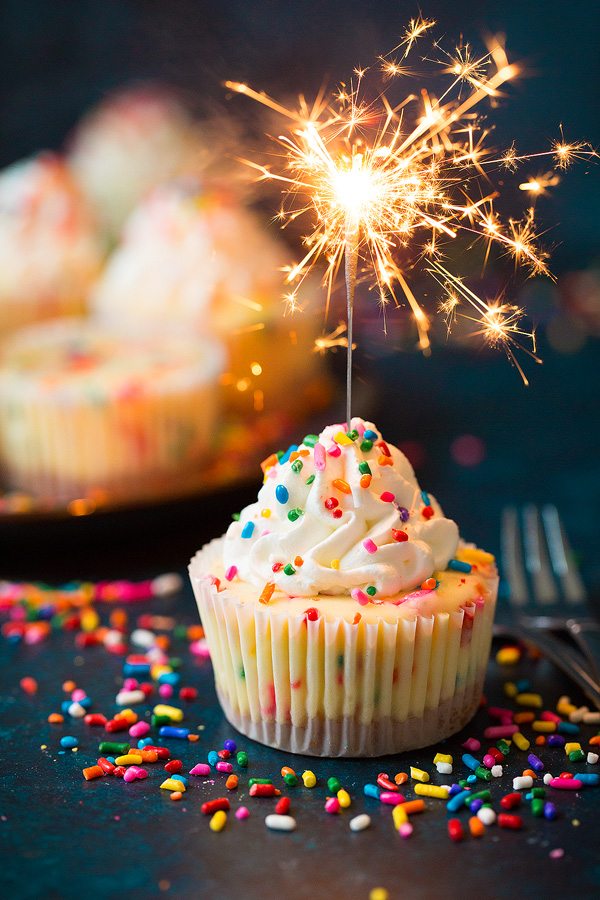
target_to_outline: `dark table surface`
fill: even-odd
[[[2,895],[13,898],[151,896],[245,898],[367,898],[372,887],[386,887],[391,897],[489,896],[494,897],[576,894],[586,898],[600,894],[599,821],[600,788],[557,795],[558,820],[534,819],[525,803],[523,831],[513,832],[490,826],[483,839],[454,844],[447,837],[444,803],[429,799],[425,814],[413,817],[414,835],[404,842],[392,828],[391,809],[363,796],[363,785],[383,770],[393,774],[412,764],[431,770],[434,751],[441,748],[455,756],[455,776],[464,774],[460,744],[467,735],[480,736],[489,718],[483,710],[462,734],[437,747],[383,760],[320,760],[295,757],[262,747],[236,734],[224,719],[214,695],[211,664],[191,656],[186,639],[173,639],[172,653],[182,658],[182,683],[198,688],[199,699],[186,706],[186,723],[202,727],[198,743],[169,741],[173,754],[183,759],[185,771],[232,735],[249,752],[250,764],[232,801],[234,807],[246,801],[252,815],[245,823],[231,818],[222,834],[213,834],[199,808],[203,800],[223,794],[223,786],[194,779],[180,804],[158,789],[163,770],[151,765],[149,780],[129,784],[108,778],[85,783],[80,769],[95,762],[103,732],[76,721],[53,727],[46,720],[63,698],[61,683],[71,677],[93,697],[94,709],[112,714],[123,661],[100,648],[77,649],[72,633],[58,632],[37,647],[0,641],[0,842]],[[392,442],[419,441],[419,477],[442,501],[448,513],[459,521],[463,534],[496,552],[500,509],[507,501],[548,500],[559,503],[591,589],[600,586],[595,517],[600,481],[597,465],[597,431],[588,415],[594,407],[597,380],[595,347],[592,343],[575,357],[548,353],[527,392],[504,361],[449,352],[425,361],[411,355],[389,358],[369,367],[376,389],[372,416]],[[59,581],[75,578],[140,578],[174,568],[182,571],[188,558],[205,540],[221,532],[231,514],[255,495],[255,485],[212,498],[80,520],[1,527],[2,577]],[[320,782],[312,792],[300,786],[288,790],[299,828],[292,834],[270,833],[263,823],[274,802],[248,799],[247,777],[278,774],[284,764],[314,770]],[[515,669],[500,668],[491,658],[485,690],[490,703],[507,705],[502,682],[527,677],[550,709],[563,692],[580,701],[576,691],[547,661],[524,658]],[[149,608],[172,615],[180,625],[198,621],[188,586],[183,594],[129,607],[130,625]],[[466,432],[482,438],[487,458],[477,467],[460,466],[449,453],[453,439]],[[354,797],[351,809],[336,817],[323,813],[327,778],[335,773]],[[505,776],[492,785],[494,801],[512,788],[512,777],[526,767],[526,754],[511,752]],[[555,775],[567,767],[563,750],[541,747],[540,756]],[[365,810],[372,816],[372,828],[357,835],[348,830],[349,817]],[[81,737],[79,752],[59,753],[63,733]],[[31,698],[18,687],[21,677],[35,676],[40,690]],[[587,726],[582,732],[583,745],[598,729]],[[564,855],[552,859],[551,850],[564,850]],[[409,385],[404,396],[397,385]]]

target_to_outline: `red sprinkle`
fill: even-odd
[[[522,799],[520,792],[512,792],[505,795],[500,799],[500,804],[503,809],[508,810],[518,807],[521,803]]]
[[[330,497],[325,500],[325,506],[328,510],[332,510],[339,506],[339,501],[334,497]]]
[[[400,529],[396,529],[392,528],[392,535],[395,541],[399,542],[403,542],[408,540],[409,538],[408,534]]]
[[[255,784],[250,787],[249,795],[253,797],[271,797],[281,794],[272,784]]]
[[[342,514],[343,516],[343,511],[340,509],[338,508],[332,511],[334,512],[332,513],[335,518],[341,518]]]
[[[178,759],[174,759],[165,764],[164,769],[168,772],[172,774],[178,773],[182,771],[183,767],[183,762]]]
[[[287,815],[289,812],[291,803],[289,797],[284,796],[279,799],[275,807],[275,813],[279,815]]]
[[[228,798],[222,797],[214,800],[205,802],[201,806],[201,812],[206,815],[208,815],[220,810],[224,810],[226,811],[230,809],[230,804]]]
[[[376,445],[380,449],[382,454],[387,457],[391,457],[391,453],[388,446],[384,440],[377,442]]]
[[[448,820],[447,827],[449,836],[453,841],[458,842],[464,839],[464,833],[461,821],[457,818],[453,818]]]
[[[422,516],[427,520],[434,516],[434,510],[432,506],[428,505],[427,505],[423,508],[422,512]]]
[[[310,621],[316,621],[319,617],[319,613],[317,609],[312,607],[305,610],[305,614],[306,618]]]
[[[38,690],[38,683],[35,678],[29,676],[25,676],[20,681],[20,685],[21,689],[30,695],[35,695]]]
[[[498,825],[503,828],[515,830],[520,830],[524,824],[521,816],[513,814],[504,813],[500,813],[497,818]]]
[[[272,571],[275,573],[279,571],[283,568],[283,563],[281,562],[277,562],[272,565]]]

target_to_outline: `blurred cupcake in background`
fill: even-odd
[[[22,326],[52,317],[83,313],[88,292],[100,269],[102,256],[93,221],[82,194],[63,161],[54,154],[44,153],[29,159],[15,163],[0,173],[0,338]]]
[[[85,320],[62,319],[24,329],[4,344],[0,369],[0,459],[7,484],[35,495],[68,500],[78,497],[94,497],[101,501],[159,495],[183,489],[187,479],[200,473],[218,439],[218,379],[224,364],[223,348],[215,339],[169,335],[120,338]]]
[[[283,408],[296,415],[304,408],[320,408],[331,399],[327,382],[323,376],[320,357],[312,350],[323,316],[307,288],[302,315],[286,316],[283,300],[285,248],[265,230],[249,210],[223,192],[204,190],[200,178],[188,177],[155,188],[134,212],[126,224],[121,244],[116,248],[92,294],[91,305],[94,318],[105,326],[132,335],[144,330],[182,329],[200,335],[212,335],[222,340],[227,348],[228,366],[222,380],[227,406],[239,409]]]
[[[69,161],[74,173],[97,216],[107,241],[111,243],[116,240],[127,217],[140,200],[152,187],[184,171],[193,170],[201,163],[201,152],[196,125],[184,107],[170,90],[157,84],[123,88],[111,94],[82,119],[71,139],[68,154]]]

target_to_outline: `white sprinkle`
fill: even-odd
[[[513,790],[515,791],[532,788],[533,784],[533,778],[530,776],[521,776],[513,778]]]
[[[551,773],[548,773],[544,774],[543,779],[544,784],[548,785],[553,779],[554,777]]]
[[[584,720],[584,716],[589,713],[589,708],[586,706],[579,707],[569,714],[569,722],[576,724],[580,723]]]
[[[70,704],[68,710],[68,714],[73,718],[83,718],[86,714],[86,710],[79,702],[74,702]]]
[[[116,705],[123,706],[135,705],[146,701],[146,696],[142,690],[125,690],[118,693],[116,697]]]
[[[152,580],[151,585],[151,590],[154,595],[160,596],[175,593],[181,590],[183,582],[180,575],[176,573],[165,573]]]
[[[268,828],[272,830],[284,831],[289,832],[295,830],[296,826],[296,821],[292,816],[271,814],[265,818],[265,823]]]
[[[156,639],[156,635],[152,632],[146,629],[139,628],[132,631],[130,639],[132,644],[146,649],[154,646]]]
[[[438,773],[446,775],[448,774],[452,774],[453,769],[452,764],[444,762],[437,762],[436,767]]]
[[[477,813],[477,816],[482,823],[487,826],[494,824],[496,820],[497,816],[495,811],[489,807],[484,806],[479,809]]]
[[[366,829],[370,826],[371,822],[371,818],[366,814],[362,814],[357,816],[356,816],[350,820],[349,825],[350,830],[354,832],[358,832],[362,831]]]
[[[592,765],[593,765],[597,764],[599,759],[599,755],[595,753],[590,751],[587,755],[587,764]]]
[[[583,724],[600,724],[600,711],[588,711],[583,716]]]
[[[492,766],[491,771],[492,777],[497,778],[502,777],[503,773],[503,766],[499,764],[495,764],[497,765]]]

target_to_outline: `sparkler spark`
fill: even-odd
[[[304,257],[287,271],[286,280],[293,290],[285,297],[289,311],[293,311],[304,278],[320,259],[325,263],[324,285],[327,289],[327,305],[343,266],[347,288],[348,418],[349,422],[353,300],[358,271],[371,271],[382,311],[391,300],[397,307],[408,303],[416,325],[420,349],[429,352],[431,320],[408,283],[412,269],[418,262],[449,291],[442,307],[449,328],[462,306],[467,304],[486,344],[503,347],[526,380],[513,352],[522,348],[519,338],[535,339],[521,327],[522,311],[508,304],[483,301],[441,265],[442,247],[462,233],[484,243],[486,260],[494,247],[530,274],[549,274],[547,252],[540,247],[532,209],[521,219],[502,222],[493,205],[500,192],[490,181],[494,168],[514,170],[520,161],[547,156],[555,168],[564,169],[573,159],[598,155],[589,145],[565,142],[563,133],[547,152],[519,157],[514,145],[498,159],[484,145],[489,132],[476,109],[484,102],[501,97],[501,88],[517,76],[520,68],[509,61],[501,41],[496,39],[479,58],[468,44],[462,44],[439,63],[451,81],[439,97],[425,88],[392,101],[382,92],[369,101],[362,96],[367,69],[355,69],[352,83],[342,85],[329,101],[321,92],[311,106],[301,97],[298,109],[291,109],[242,83],[226,82],[226,87],[259,102],[285,118],[288,128],[276,140],[282,154],[274,166],[243,160],[258,172],[258,178],[281,185],[284,200],[278,217],[284,225],[302,216],[310,217],[310,229],[304,240]],[[408,73],[402,64],[417,41],[436,24],[420,16],[410,22],[399,44],[379,59],[379,73],[389,82]],[[552,171],[520,185],[530,195],[542,194],[559,180]],[[335,331],[331,346],[339,346]]]

